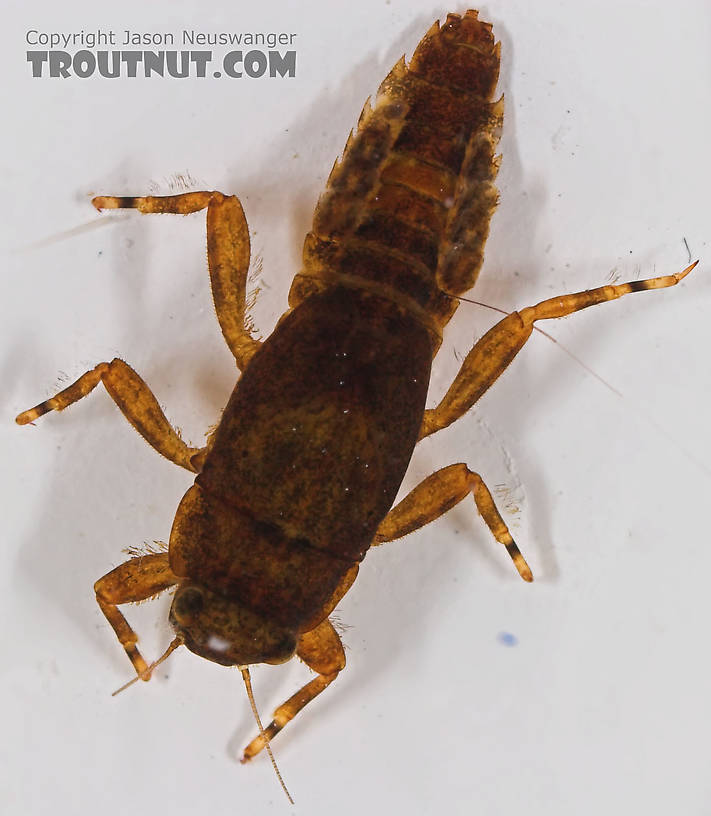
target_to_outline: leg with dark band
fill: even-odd
[[[677,274],[617,285],[609,285],[583,292],[548,299],[536,305],[508,315],[485,334],[469,353],[449,389],[442,400],[435,408],[426,410],[419,438],[423,438],[453,423],[471,408],[508,366],[525,344],[532,333],[535,321],[562,317],[588,307],[616,299],[630,293],[670,287],[678,283],[696,266],[696,262]]]
[[[138,374],[125,362],[117,358],[110,363],[101,363],[81,376],[77,381],[48,400],[18,415],[15,422],[24,425],[53,410],[61,411],[86,396],[101,382],[118,407],[131,424],[155,450],[176,464],[192,472],[198,472],[191,460],[201,449],[189,447],[171,426],[150,389]]]
[[[250,256],[249,230],[241,204],[236,196],[226,196],[218,192],[199,191],[170,196],[124,197],[112,196],[98,196],[91,201],[98,210],[132,208],[144,213],[190,214],[207,208],[207,251],[213,298],[218,319],[226,341],[242,371],[261,344],[251,336],[246,313],[246,295]]]
[[[473,496],[478,510],[497,541],[505,547],[522,578],[529,582],[533,580],[531,571],[496,507],[490,492],[479,475],[473,472],[464,464],[454,464],[435,472],[418,485],[400,502],[393,508],[380,525],[373,542],[374,546],[402,537],[438,518],[469,495]]]
[[[140,675],[147,670],[147,665],[136,645],[138,637],[117,607],[120,604],[138,602],[152,597],[180,581],[170,569],[167,552],[136,557],[122,564],[97,581],[94,586],[97,602],[114,631],[136,671]],[[146,680],[150,679],[150,674],[143,674],[142,679]]]
[[[333,682],[339,673],[345,666],[345,654],[339,637],[329,620],[325,618],[315,629],[302,635],[299,640],[296,653],[309,667],[319,674],[284,703],[275,710],[273,720],[264,730],[269,741],[311,701]],[[263,749],[265,744],[260,734],[248,744],[244,752],[242,762],[250,760]]]

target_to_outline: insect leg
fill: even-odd
[[[341,641],[332,624],[326,617],[315,629],[302,635],[299,639],[296,654],[312,669],[319,674],[284,703],[276,709],[272,722],[266,727],[265,732],[269,741],[312,700],[328,686],[345,666],[345,655]],[[260,734],[248,744],[244,752],[242,762],[248,761],[261,751],[265,744]]]
[[[170,569],[167,552],[136,557],[122,564],[97,581],[94,586],[97,602],[139,675],[147,669],[147,665],[136,645],[138,637],[116,606],[120,604],[141,601],[152,597],[180,581]],[[151,675],[145,675],[143,679],[148,680]]]
[[[169,196],[126,197],[108,196],[95,197],[92,202],[98,210],[129,208],[137,209],[143,213],[163,213],[188,214],[207,208],[207,241],[208,261],[214,304],[223,335],[241,370],[245,368],[249,360],[262,344],[251,337],[246,311],[246,294],[250,257],[249,230],[241,204],[236,196],[226,196],[219,192],[202,191]]]
[[[197,472],[198,468],[191,460],[201,449],[188,447],[172,427],[163,413],[155,397],[141,377],[125,362],[117,358],[110,363],[103,362],[84,374],[70,386],[44,402],[16,416],[17,424],[24,425],[53,410],[60,411],[87,395],[101,382],[124,415],[133,426],[153,448],[172,462],[193,472]]]
[[[585,308],[619,298],[630,293],[673,286],[683,279],[694,267],[695,262],[680,273],[644,280],[615,285],[609,285],[586,291],[552,298],[508,315],[485,334],[468,354],[459,372],[442,400],[435,408],[426,410],[419,438],[423,438],[447,426],[462,416],[481,397],[513,360],[531,335],[535,321],[562,317]]]
[[[428,477],[418,485],[389,512],[377,530],[373,546],[402,537],[438,518],[470,494],[474,499],[479,512],[497,541],[505,547],[522,578],[529,582],[533,580],[531,571],[498,511],[489,490],[479,475],[471,471],[465,464],[459,463],[441,469]]]

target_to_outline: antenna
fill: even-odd
[[[153,669],[165,660],[176,649],[184,643],[183,635],[179,634],[171,643],[163,655],[140,672],[136,676],[119,688],[113,692],[111,696],[115,696],[122,692],[140,679],[148,679]]]
[[[239,666],[240,670],[242,674],[254,717],[265,745],[267,752],[271,760],[274,770],[284,792],[288,799],[290,804],[294,805],[294,801],[286,787],[277,765],[271,749],[269,740],[262,725],[257,709],[252,689],[250,674],[247,666]]]

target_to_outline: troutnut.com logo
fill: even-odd
[[[138,32],[125,29],[119,33],[111,29],[65,33],[31,29],[26,32],[26,43],[34,49],[26,51],[33,77],[69,78],[73,77],[86,78],[94,76],[109,78],[127,77],[218,78],[224,76],[229,78],[294,77],[296,72],[296,52],[292,47],[297,34],[282,32],[201,32],[186,28],[178,34],[171,32]],[[220,48],[218,52],[198,48],[205,45]],[[152,50],[136,49],[128,46],[153,46]],[[103,46],[115,46],[111,50]]]

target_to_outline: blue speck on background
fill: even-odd
[[[497,638],[500,644],[509,647],[513,647],[518,644],[518,640],[514,634],[507,632],[500,632]]]

